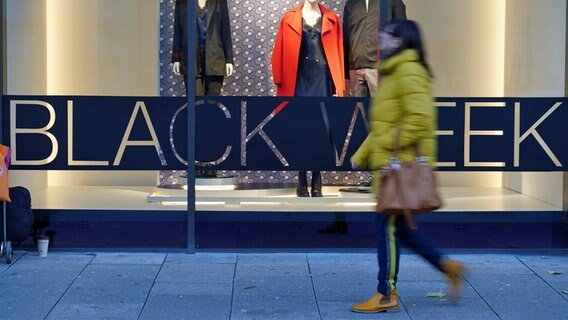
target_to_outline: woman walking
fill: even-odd
[[[371,132],[351,160],[354,169],[371,168],[377,176],[381,168],[388,166],[397,133],[399,149],[398,156],[401,162],[409,162],[415,159],[415,144],[419,144],[422,154],[427,157],[430,165],[434,166],[437,146],[435,134],[437,119],[430,71],[418,25],[413,20],[395,20],[385,26],[379,34],[379,43],[382,59],[379,70],[383,77],[377,93],[373,99],[370,111]],[[399,268],[401,240],[447,276],[453,297],[458,298],[461,293],[461,280],[464,270],[463,265],[456,261],[446,259],[417,229],[409,227],[403,216],[387,215],[379,213],[376,216],[376,230],[379,270],[377,291],[370,299],[364,302],[352,305],[352,311],[366,313],[398,311],[399,305],[396,284]],[[381,180],[375,175],[375,183]],[[375,190],[380,186],[374,185]]]

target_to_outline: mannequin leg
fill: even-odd
[[[205,87],[206,95],[209,96],[219,96],[221,92],[221,90],[223,83],[224,77],[222,76],[206,76],[205,79]]]
[[[375,94],[377,90],[378,86],[378,72],[376,69],[368,68],[367,69],[363,69],[365,74],[365,79],[366,85],[368,89],[368,95],[366,96],[370,96],[373,97]]]
[[[216,96],[220,95],[220,93],[223,82],[224,76],[208,76],[206,75],[202,78],[203,82],[203,90],[205,96]],[[213,178],[217,176],[217,170],[203,170],[203,177]]]
[[[196,89],[195,95],[198,96],[204,96],[205,92],[204,81],[203,77],[197,75],[196,80],[196,86],[195,91]],[[196,178],[202,178],[207,177],[207,170],[195,170],[195,174]]]
[[[308,197],[310,196],[308,191],[307,182],[307,171],[299,171],[298,174],[298,181],[297,188],[296,192],[298,197]]]
[[[312,171],[311,190],[311,196],[314,197],[323,197],[322,190],[322,179],[321,172],[319,171]]]
[[[197,76],[196,79],[196,91],[195,95],[198,96],[204,96],[205,94],[205,85],[204,78],[200,76]]]
[[[350,82],[349,80],[350,86],[349,90],[352,97],[368,97],[370,91],[365,78],[365,69],[357,69],[355,70],[350,70],[349,72]]]

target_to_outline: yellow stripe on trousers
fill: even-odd
[[[397,256],[396,252],[397,252],[395,235],[396,229],[396,216],[392,215],[388,217],[387,228],[387,233],[386,231],[388,253],[387,257],[388,261],[387,265],[388,269],[388,281],[390,288],[389,293],[395,289],[395,279],[397,263]]]

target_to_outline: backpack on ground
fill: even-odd
[[[34,222],[33,212],[31,206],[31,196],[29,190],[24,187],[18,186],[16,187],[9,187],[9,193],[11,201],[12,202],[6,203],[6,213],[7,241],[21,242],[26,240],[32,233]],[[4,228],[3,218],[0,215],[0,240],[5,241],[3,232]]]

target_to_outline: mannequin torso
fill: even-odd
[[[318,0],[306,0],[302,9],[302,17],[309,26],[314,26],[318,21],[321,18],[322,14],[318,4]]]
[[[172,63],[172,72],[177,75],[182,75],[182,69],[181,62],[177,61],[176,61]],[[226,63],[225,66],[225,75],[228,76],[232,75],[234,72],[234,65],[231,63]],[[207,9],[208,5],[211,5],[208,0],[196,0],[196,2],[195,2],[200,9]],[[218,2],[214,1],[212,3],[213,6],[216,6]],[[194,1],[192,0],[185,0],[190,3],[192,3],[188,1]],[[210,7],[209,9],[213,12],[213,11]],[[232,56],[231,59],[229,60],[232,60]]]

